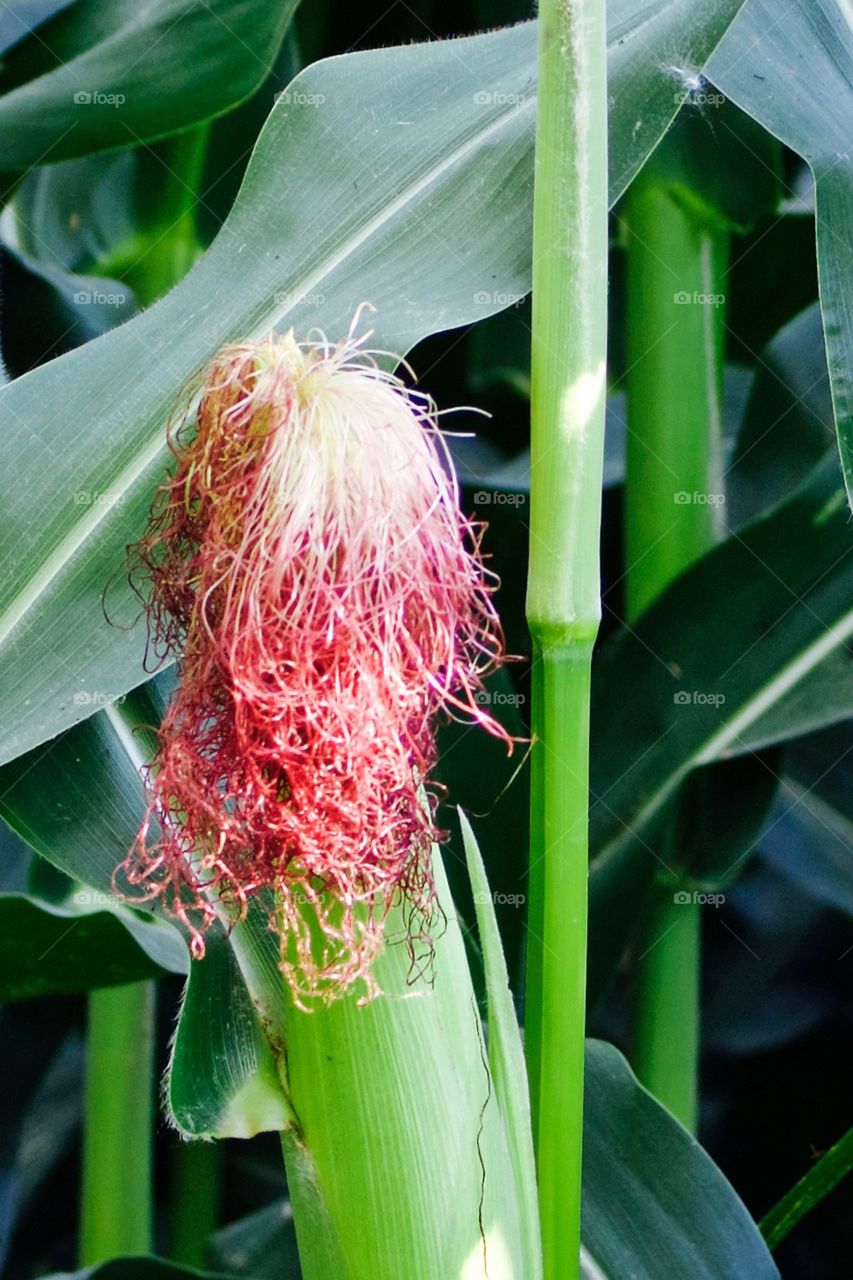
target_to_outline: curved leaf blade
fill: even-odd
[[[853,502],[853,225],[853,156],[849,147],[853,126],[853,23],[848,5],[837,0],[794,0],[782,10],[770,0],[749,0],[708,64],[707,74],[721,90],[771,132],[807,160],[815,176],[819,288],[835,417],[848,494]]]
[[[601,650],[594,676],[591,835],[593,876],[640,839],[690,770],[804,732],[818,716],[824,725],[845,715],[851,677],[848,647],[853,631],[853,547],[835,459],[829,458],[794,498],[729,538],[680,577],[630,629],[623,629]],[[831,702],[804,708],[798,692],[829,658],[847,663],[847,678]]]
[[[772,1280],[780,1275],[756,1227],[736,1193],[696,1140],[638,1083],[623,1057],[609,1044],[591,1039],[587,1044],[586,1069],[582,1238],[582,1272],[588,1280],[658,1280],[662,1276],[695,1280],[728,1280],[735,1276],[749,1276],[751,1280]]]
[[[227,1276],[222,1276],[218,1273],[201,1271],[150,1255],[113,1258],[106,1262],[73,1272],[53,1273],[44,1280],[228,1280]]]
[[[123,147],[168,136],[226,111],[250,95],[268,75],[299,0],[272,5],[262,0],[211,0],[201,5],[188,0],[156,0],[141,7],[113,3],[106,8],[96,0],[80,0],[40,36],[60,65],[15,88],[0,99],[0,172],[23,171],[34,166],[109,148]],[[156,58],[157,75],[151,75],[151,57]]]
[[[15,1000],[39,995],[76,993],[155,978],[167,972],[186,973],[188,965],[187,950],[177,933],[162,922],[148,923],[139,919],[129,920],[131,912],[70,910],[20,894],[0,895],[0,1000]],[[91,893],[82,888],[77,895]]]

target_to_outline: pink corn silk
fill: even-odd
[[[437,790],[428,783],[436,756],[432,722],[440,711],[475,722],[511,746],[513,740],[476,699],[484,676],[503,660],[501,630],[490,598],[494,585],[478,550],[483,529],[461,516],[455,483],[442,463],[443,445],[432,403],[375,366],[355,341],[297,345],[289,335],[224,349],[204,375],[195,436],[183,440],[189,415],[172,439],[177,471],[158,493],[146,537],[132,550],[154,584],[147,610],[154,647],[181,657],[180,685],[160,729],[159,750],[148,774],[148,813],[120,873],[138,903],[156,899],[189,929],[194,957],[204,955],[204,932],[215,919],[239,920],[257,891],[273,890],[272,922],[281,939],[281,967],[298,1002],[332,998],[360,979],[374,993],[370,970],[393,902],[405,904],[413,964],[431,958],[430,927],[438,914],[430,872]]]

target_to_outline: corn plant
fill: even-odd
[[[2,431],[0,992],[9,1071],[0,1258],[14,1279],[74,1272],[107,1280],[183,1280],[196,1274],[279,1280],[546,1280],[826,1275],[853,1147],[830,1082],[842,1056],[840,972],[850,951],[848,751],[853,363],[850,236],[853,33],[844,0],[655,0],[553,0],[399,6],[156,0],[139,10],[90,0],[35,0],[0,11],[0,407]]]

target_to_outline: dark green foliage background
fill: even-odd
[[[676,636],[694,665],[697,688],[725,643],[747,650],[761,617],[784,616],[787,600],[749,561],[755,537],[780,573],[819,579],[821,618],[850,606],[848,513],[839,509],[809,542],[797,521],[838,490],[839,474],[817,294],[814,211],[804,163],[728,103],[723,117],[695,108],[684,125],[685,157],[715,156],[726,175],[722,193],[704,188],[702,171],[685,162],[684,188],[724,213],[736,230],[728,288],[725,430],[729,445],[726,546],[684,577],[639,627],[636,642],[624,634],[621,492],[624,445],[624,239],[618,206],[612,218],[611,383],[603,528],[604,606],[596,692],[593,773],[621,819],[678,761],[646,756],[658,671],[642,650]],[[722,906],[705,911],[701,1140],[758,1218],[853,1121],[847,1081],[853,1068],[851,883],[850,654],[844,650],[798,704],[724,761],[700,771],[680,798],[692,885],[726,895]],[[85,929],[64,931],[71,885],[45,869],[5,827],[0,834],[0,930],[25,929],[41,969],[31,981],[0,938],[4,1080],[0,1150],[0,1260],[13,1280],[74,1267],[85,989],[106,979],[86,970],[87,938],[110,951],[110,983],[160,974],[161,1066],[181,990],[181,959],[139,920],[135,944],[110,915],[87,917]],[[14,378],[118,324],[144,300],[145,253],[163,220],[163,177],[176,145],[160,127],[144,146],[92,157],[76,190],[60,170],[36,169],[21,188],[34,218],[56,216],[50,256],[34,239],[27,254],[0,248],[0,353]],[[454,444],[466,505],[491,522],[485,545],[503,582],[498,598],[510,650],[521,658],[492,687],[495,708],[522,735],[529,689],[524,608],[529,304],[521,304],[471,327],[425,340],[408,358],[439,405],[476,404],[492,416],[459,418],[459,428],[477,434]],[[254,141],[278,91],[309,61],[352,50],[469,33],[532,16],[532,6],[513,0],[416,0],[394,3],[313,0],[305,4],[280,52],[270,34],[257,65],[274,60],[272,74],[250,73],[216,114],[202,180],[198,225],[208,243],[233,201]],[[453,804],[470,811],[486,861],[518,1002],[522,993],[528,780],[521,749],[512,759],[464,726],[441,728],[448,871],[465,919],[474,919]],[[277,1141],[268,1135],[222,1147],[222,1231],[210,1242],[208,1267],[262,1277],[296,1275],[298,1263],[277,1203],[285,1191]],[[628,850],[617,877],[593,874],[590,1031],[629,1052],[632,952],[652,869]],[[850,1199],[841,1188],[804,1222],[777,1255],[784,1277],[841,1280],[849,1274]],[[158,1253],[169,1252],[168,1188],[178,1140],[161,1124],[157,1134]],[[103,312],[76,305],[67,274],[121,283],[127,301]],[[2,90],[43,68],[44,51],[34,37],[10,51],[0,73]],[[612,773],[620,749],[647,762],[623,787]],[[27,766],[4,777],[0,802],[6,817]],[[593,813],[593,853],[608,840],[607,815]],[[745,695],[762,680],[762,670],[747,658],[741,671]],[[83,200],[94,236],[86,239],[69,216]],[[59,14],[43,29],[46,40],[68,17]],[[778,504],[767,524],[743,530]],[[471,930],[471,958],[478,973],[477,940]],[[13,189],[16,166],[0,162]]]

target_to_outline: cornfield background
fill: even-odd
[[[588,0],[543,4],[540,45],[532,6],[517,0],[417,0],[350,5],[338,0],[21,0],[0,5],[0,435],[3,538],[0,573],[0,989],[4,1088],[0,1097],[0,1260],[11,1280],[84,1270],[108,1280],[177,1280],[200,1271],[250,1280],[455,1280],[560,1277],[840,1280],[850,1274],[851,862],[852,550],[848,504],[853,455],[853,18],[848,0],[609,0]],[[479,698],[520,745],[513,754],[468,723],[437,727],[445,843],[435,872],[449,921],[436,942],[435,979],[411,999],[343,1000],[306,1014],[287,999],[263,910],[212,938],[198,963],[168,915],[134,910],[116,896],[111,875],[132,845],[145,804],[140,778],[177,677],[145,668],[146,633],[123,566],[169,463],[164,431],[184,386],[222,345],[277,329],[342,337],[365,302],[375,346],[400,354],[439,407],[471,406],[443,419],[466,513],[481,521],[510,655]],[[406,947],[390,942],[377,964],[384,991],[409,995]]]

